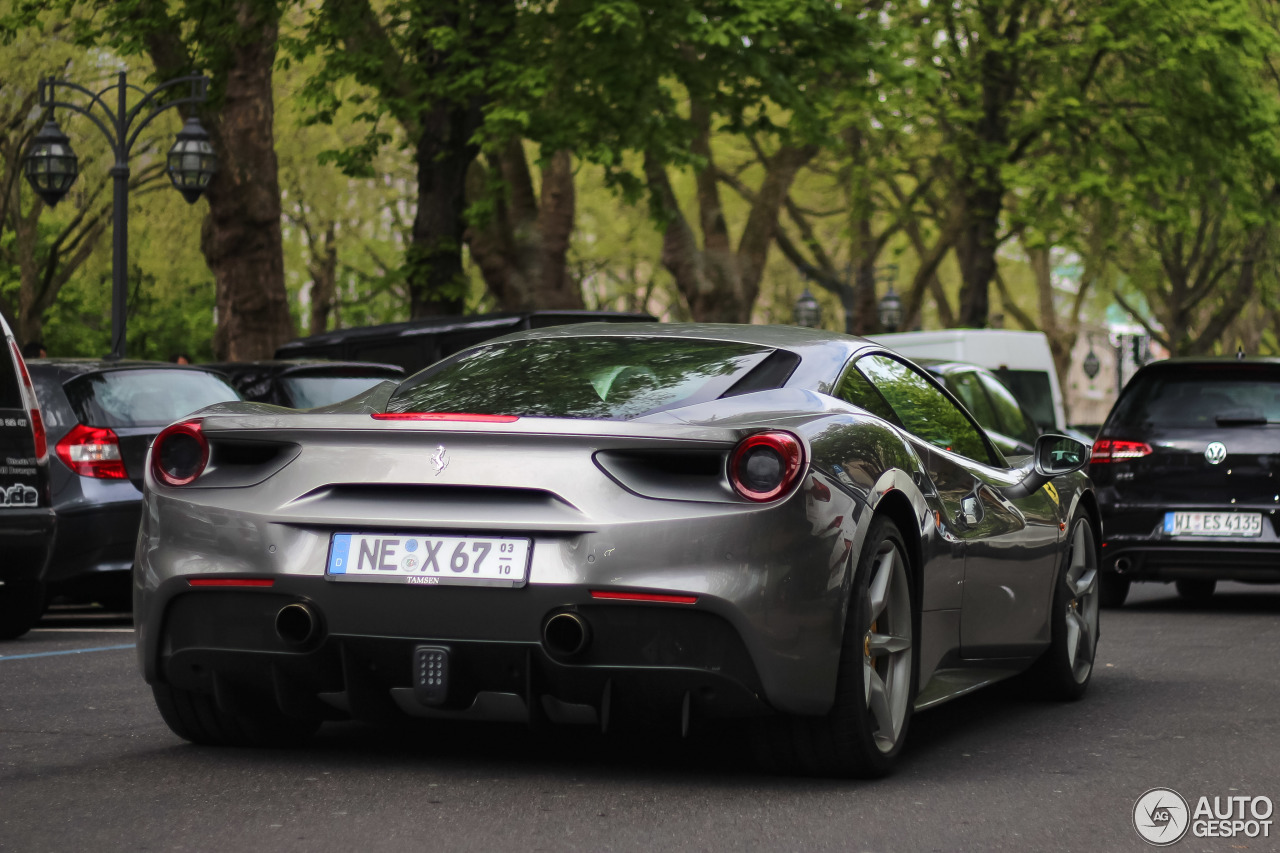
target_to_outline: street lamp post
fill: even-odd
[[[888,289],[885,295],[879,300],[877,308],[877,318],[881,327],[888,333],[893,333],[897,331],[902,319],[903,308],[901,299],[894,291],[894,284],[896,280],[898,268],[897,264],[888,264],[883,267],[885,272],[880,277],[888,283]]]
[[[39,81],[39,105],[49,111],[49,118],[24,157],[23,171],[35,192],[49,205],[55,205],[66,195],[78,173],[78,162],[68,140],[53,118],[53,109],[60,107],[87,116],[105,134],[114,152],[113,239],[112,343],[109,359],[124,358],[127,303],[127,201],[130,153],[142,130],[160,113],[180,105],[202,103],[207,99],[208,78],[195,74],[166,81],[148,92],[126,83],[126,72],[119,72],[117,82],[97,93],[69,81],[50,78]],[[206,133],[196,117],[189,117],[168,154],[166,169],[173,184],[190,204],[196,202],[217,170],[216,158]],[[56,99],[58,86],[89,97],[88,107]],[[190,95],[159,103],[157,96],[173,87],[190,83]],[[126,99],[130,89],[142,93],[142,99],[130,109]],[[114,88],[117,93],[117,107],[113,111],[104,98]]]
[[[821,308],[820,304],[807,287],[806,287],[794,305],[793,314],[795,324],[803,327],[816,328],[821,325]]]

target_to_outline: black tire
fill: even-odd
[[[312,737],[320,725],[320,721],[289,717],[277,711],[263,711],[256,713],[227,713],[219,708],[213,696],[155,683],[152,687],[154,697],[162,718],[175,734],[196,744],[218,746],[263,747],[291,747],[301,745]]]
[[[1175,581],[1175,587],[1178,595],[1187,600],[1203,602],[1212,597],[1216,588],[1216,580],[1186,579]]]
[[[44,597],[42,584],[34,581],[7,581],[0,588],[0,640],[14,639],[26,633],[38,622],[44,611]]]
[[[1099,599],[1101,607],[1111,609],[1123,607],[1131,586],[1131,580],[1109,571],[1103,571],[1099,579]]]
[[[760,721],[755,733],[756,756],[766,768],[778,772],[861,778],[880,778],[891,771],[904,743],[912,713],[919,667],[919,624],[918,597],[907,549],[901,534],[890,518],[874,518],[854,574],[850,605],[846,614],[834,707],[823,717],[781,715]],[[880,610],[873,621],[872,586],[882,569],[889,572]],[[901,718],[896,731],[883,735],[869,695],[880,698],[881,718]],[[878,655],[869,654],[874,635],[883,645]],[[885,567],[891,549],[899,563]],[[893,649],[904,636],[910,647]],[[868,688],[866,670],[875,679]]]
[[[1100,570],[1100,549],[1097,534],[1087,513],[1077,511],[1069,528],[1068,549],[1058,573],[1050,614],[1051,644],[1029,673],[1038,690],[1047,698],[1065,701],[1074,701],[1084,696],[1094,669],[1099,631],[1098,615],[1104,574]]]

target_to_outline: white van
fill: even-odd
[[[950,329],[867,336],[873,340],[909,358],[928,358],[976,364],[992,371],[1015,394],[1042,429],[1062,433],[1067,429],[1064,401],[1047,338],[1042,332],[998,330]]]

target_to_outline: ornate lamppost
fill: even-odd
[[[69,81],[45,77],[39,83],[39,103],[51,116],[24,157],[23,171],[32,188],[48,205],[56,205],[66,194],[78,175],[78,161],[70,143],[53,118],[53,109],[60,107],[87,116],[107,138],[114,152],[113,244],[112,338],[110,359],[124,358],[127,303],[127,202],[130,153],[142,130],[159,114],[179,105],[203,103],[207,98],[208,79],[200,74],[171,79],[148,92],[126,83],[126,73],[120,72],[116,83],[96,93]],[[166,169],[172,183],[190,204],[199,198],[218,169],[216,159],[207,134],[196,117],[189,117],[168,153]],[[58,86],[89,97],[88,107],[56,99]],[[160,103],[158,95],[180,85],[190,84],[190,94]],[[143,96],[131,109],[126,100],[130,88]],[[117,107],[113,110],[104,98],[114,88],[117,93]]]
[[[816,328],[821,325],[821,306],[807,286],[794,305],[793,314],[795,324],[803,327]]]
[[[884,274],[880,277],[888,283],[888,289],[886,293],[879,301],[877,307],[877,317],[879,324],[885,332],[892,333],[897,332],[902,320],[903,307],[900,297],[895,293],[894,288],[898,269],[897,264],[889,264],[884,266]]]

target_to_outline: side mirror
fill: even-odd
[[[1043,476],[1052,477],[1073,472],[1084,467],[1089,462],[1091,448],[1083,443],[1069,437],[1049,433],[1042,435],[1037,439],[1034,450],[1035,471]]]
[[[1082,469],[1089,462],[1091,447],[1067,436],[1045,433],[1037,439],[1031,459],[1021,470],[1022,480],[1000,490],[1010,500],[1029,496],[1055,477]]]

